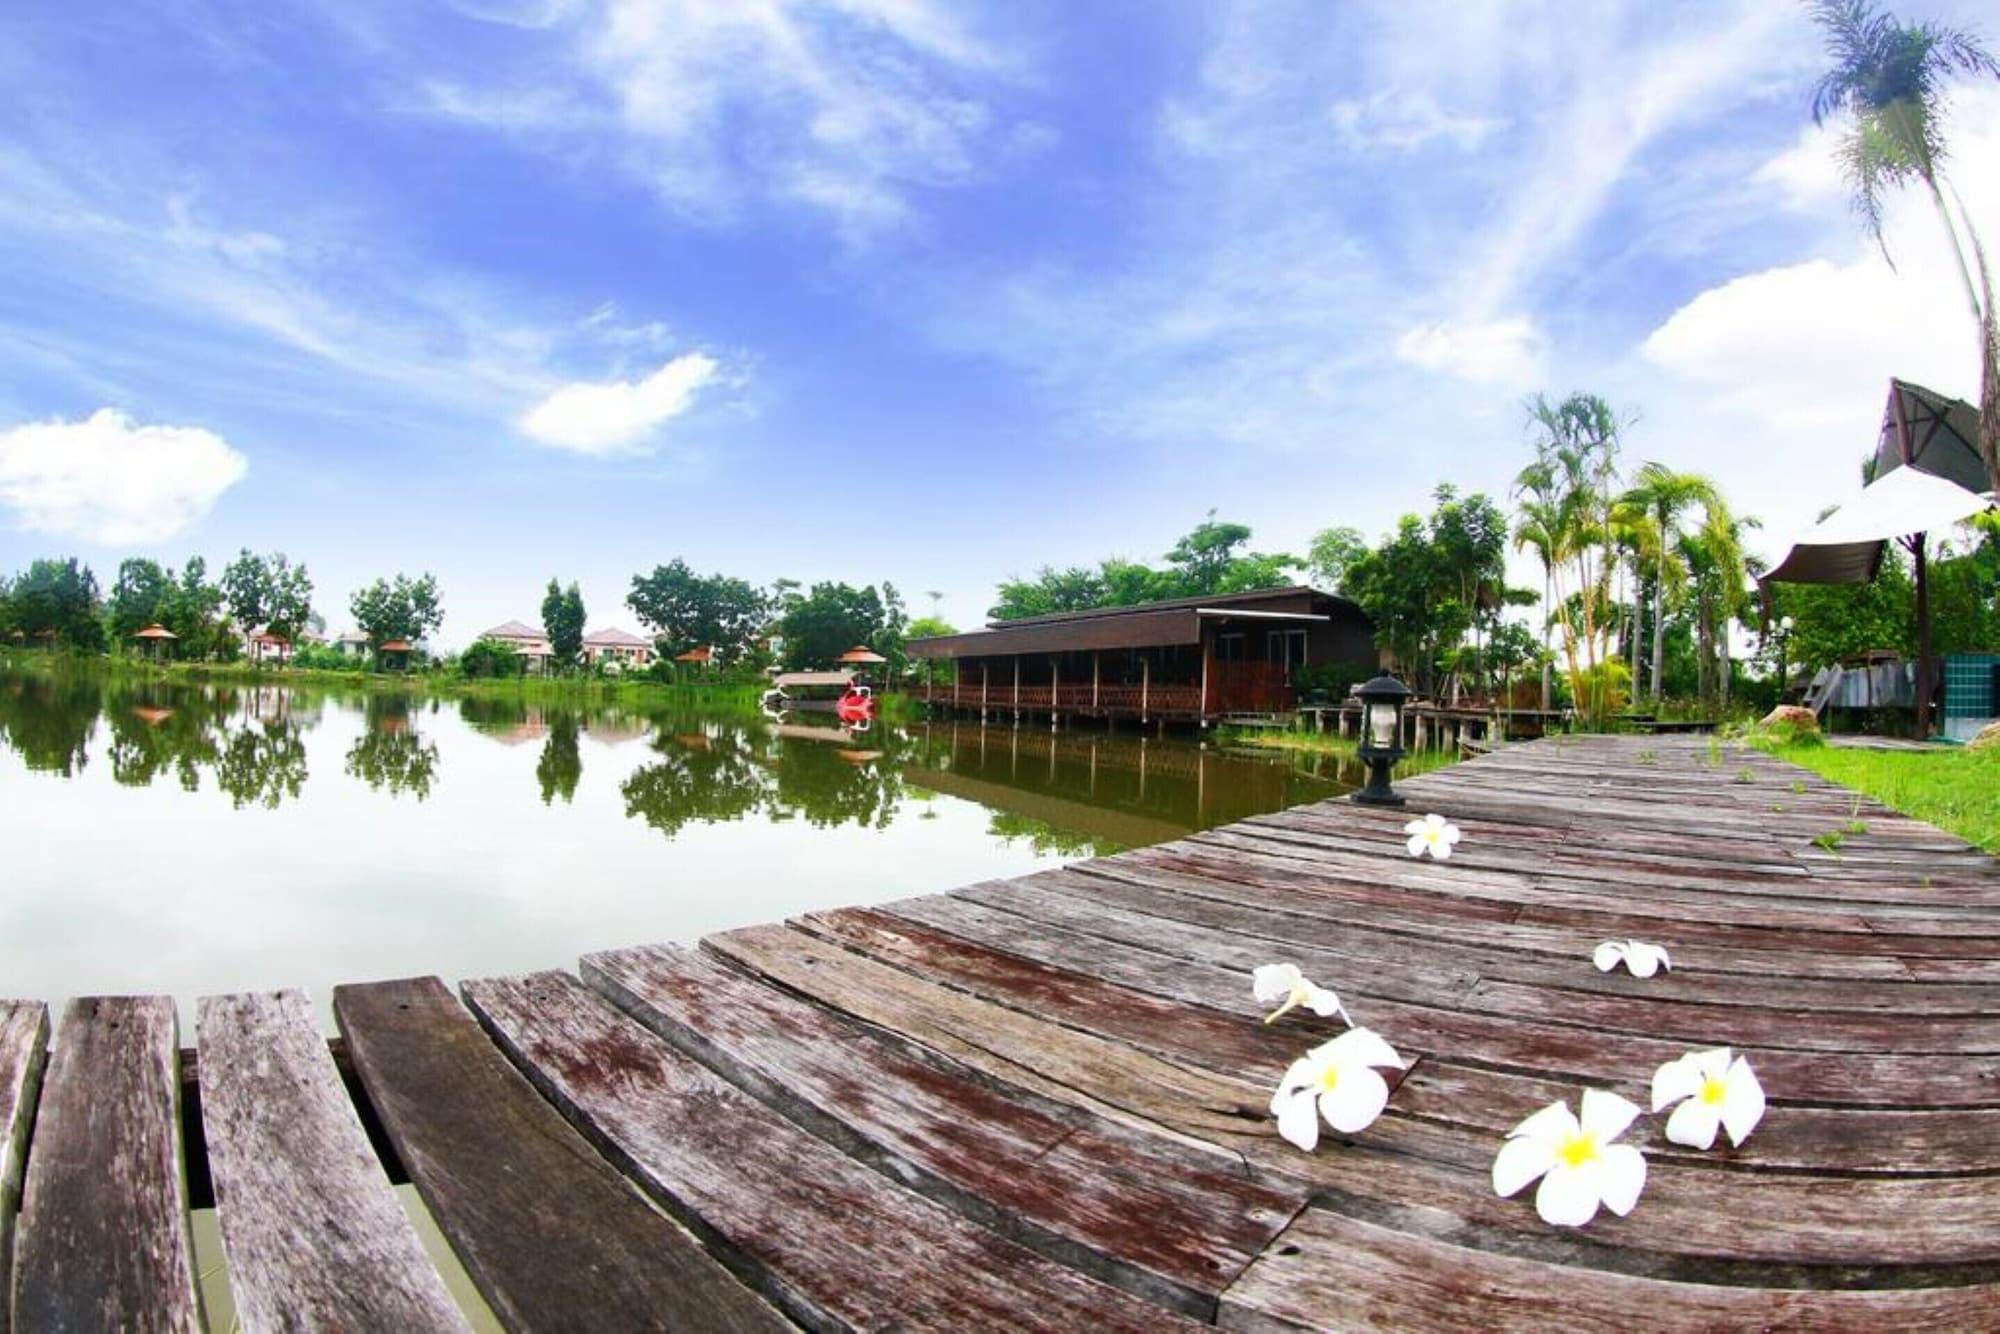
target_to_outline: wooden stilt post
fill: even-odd
[[[1057,731],[1060,706],[1060,682],[1059,657],[1051,655],[1051,664],[1050,731]]]
[[[1020,674],[1021,658],[1018,654],[1013,657],[1013,710],[1017,723],[1020,717]]]
[[[1141,718],[1142,726],[1148,721],[1149,709],[1150,659],[1142,655],[1141,659],[1142,671],[1141,696]]]
[[[1201,687],[1198,708],[1198,726],[1206,728],[1209,703],[1210,666],[1212,655],[1212,643],[1204,627],[1202,643],[1202,662]]]
[[[981,719],[983,724],[987,719],[988,699],[990,684],[990,660],[982,660]]]
[[[1093,672],[1091,705],[1093,713],[1100,710],[1101,662],[1101,652],[1093,651],[1092,660]]]

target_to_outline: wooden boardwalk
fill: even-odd
[[[71,1001],[52,1034],[40,1004],[0,1005],[0,1252],[15,1330],[201,1327],[190,1254],[188,1180],[211,1183],[243,1328],[456,1329],[464,1324],[388,1185],[406,1172],[501,1324],[516,1329],[1027,1328],[1078,1329],[1435,1327],[2000,1326],[2000,868],[1958,841],[1765,756],[1692,739],[1589,738],[1522,745],[1402,784],[1415,812],[1444,812],[1466,835],[1449,863],[1408,859],[1399,814],[1328,802],[1017,880],[583,959],[577,972],[469,981],[456,996],[435,978],[338,988],[339,1062],[297,992],[210,998],[199,1007],[195,1077],[183,1080],[173,1005],[157,997]],[[1747,1144],[1700,1154],[1667,1144],[1655,1116],[1636,1123],[1651,1169],[1638,1209],[1570,1232],[1542,1225],[1527,1197],[1496,1199],[1488,1171],[1505,1131],[1546,1102],[1603,1086],[1643,1103],[1654,1066],[1690,1049],[1728,1043],[1751,1056],[1772,1104]],[[1412,1060],[1379,1122],[1308,1156],[1277,1139],[1266,1103],[1287,1062],[1339,1026],[1308,1017],[1261,1024],[1249,969],[1294,960]],[[1592,947],[1628,935],[1669,945],[1675,969],[1648,982],[1593,970]]]

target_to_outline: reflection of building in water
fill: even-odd
[[[1288,761],[1202,749],[1190,743],[1031,729],[953,725],[922,728],[913,762],[903,770],[907,782],[1042,821],[1061,829],[1131,846],[1153,843],[1338,792],[1337,786],[1298,772]]]

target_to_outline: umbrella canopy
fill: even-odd
[[[714,656],[712,647],[703,645],[689,650],[675,656],[674,661],[688,663],[701,664],[710,662]]]
[[[155,623],[136,632],[133,637],[137,639],[148,640],[174,640],[178,638],[176,634]]]
[[[1879,479],[1904,466],[1952,481],[1973,492],[1983,492],[1992,483],[1976,444],[1978,412],[1974,405],[1898,379],[1892,379],[1876,451],[1876,475]]]
[[[864,645],[858,645],[839,656],[835,661],[845,664],[879,664],[888,661],[885,657],[874,652]]]
[[[1991,500],[1951,481],[1914,466],[1898,467],[1882,475],[1824,519],[1798,541],[1782,561],[1763,577],[1763,582],[1826,583],[1866,583],[1876,575],[1888,540],[1948,527],[1986,509]]]

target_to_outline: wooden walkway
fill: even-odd
[[[457,996],[435,979],[345,986],[332,999],[343,1042],[332,1052],[298,992],[210,998],[200,1006],[194,1077],[183,1080],[173,1005],[157,997],[70,1001],[52,1035],[40,1004],[0,1005],[0,1244],[15,1330],[200,1327],[188,1232],[190,1195],[213,1191],[243,1328],[454,1329],[464,1325],[388,1185],[406,1172],[501,1323],[515,1329],[989,1328],[1147,1330],[1210,1322],[1238,1328],[2000,1326],[2000,868],[1954,839],[1762,755],[1685,739],[1588,738],[1525,744],[1402,784],[1415,812],[1444,812],[1466,836],[1449,863],[1409,860],[1398,814],[1329,802],[1014,881],[583,959],[579,970],[467,982]],[[1720,1043],[1750,1054],[1772,1103],[1746,1146],[1697,1154],[1665,1143],[1656,1117],[1636,1123],[1651,1169],[1638,1209],[1571,1232],[1541,1225],[1528,1198],[1496,1199],[1489,1166],[1506,1130],[1545,1102],[1608,1086],[1641,1103],[1657,1063]],[[1375,1126],[1304,1155],[1276,1138],[1266,1103],[1286,1063],[1338,1025],[1309,1018],[1261,1024],[1250,968],[1293,959],[1414,1061]],[[1627,935],[1669,945],[1675,969],[1647,982],[1593,970],[1591,947]]]

